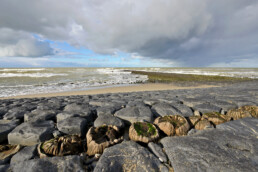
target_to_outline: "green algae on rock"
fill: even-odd
[[[190,126],[186,119],[186,118],[182,117],[184,116],[178,115],[171,115],[167,116],[161,116],[155,119],[154,124],[156,124],[159,128],[161,130],[166,134],[169,136],[175,136],[173,135],[179,136],[186,135],[188,131],[190,128]]]
[[[124,139],[122,138],[124,137],[120,136],[118,127],[110,125],[102,125],[104,126],[96,127],[91,127],[88,131],[86,135],[87,143],[87,154],[90,156],[97,154],[102,154],[105,148],[120,142]]]
[[[238,108],[246,111],[248,111],[251,115],[253,117],[258,118],[258,106],[244,106],[240,108]]]
[[[136,122],[132,124],[129,129],[129,136],[131,140],[146,143],[157,140],[159,138],[159,134],[157,129],[153,124],[146,122]]]
[[[210,121],[206,119],[201,119],[203,120],[198,121],[194,127],[195,127],[195,129],[199,130],[203,130],[207,128],[213,127],[213,126]]]
[[[217,112],[209,112],[211,113],[207,113],[203,114],[202,119],[206,119],[211,122],[215,125],[217,125],[221,124],[230,120],[230,118],[228,116],[221,114]]]
[[[40,158],[43,158],[49,156],[57,156],[72,155],[79,154],[83,149],[82,142],[80,137],[76,135],[66,135],[68,136],[63,136],[46,141],[38,145],[38,152],[40,156]]]
[[[252,116],[247,110],[240,108],[236,109],[232,109],[227,112],[227,116],[232,119],[235,120],[242,119],[240,118],[252,117]]]

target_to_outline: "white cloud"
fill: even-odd
[[[23,0],[22,4],[19,0],[1,0],[0,5],[0,29],[4,28],[8,28],[16,32],[23,32],[27,34],[35,33],[42,36],[43,39],[50,39],[56,41],[64,41],[74,46],[84,46],[98,53],[109,54],[115,54],[115,52],[123,52],[135,54],[140,57],[169,61],[173,64],[178,64],[186,66],[208,66],[212,64],[224,64],[225,61],[235,61],[234,56],[241,55],[245,58],[244,54],[252,53],[257,55],[258,51],[256,46],[258,38],[258,4],[257,0],[186,0],[143,0],[139,1],[135,0],[76,0],[72,1],[68,0]],[[11,43],[1,45],[0,56],[4,54],[30,56],[49,54],[48,44],[34,38],[30,39],[10,36],[5,39]],[[41,49],[40,53],[31,51],[33,49]]]
[[[0,57],[7,57],[11,56],[16,57],[14,56],[28,57],[26,56],[33,57],[39,57],[53,54],[53,51],[49,44],[49,43],[37,39],[30,34],[23,31],[15,31],[11,29],[1,28],[0,29]]]

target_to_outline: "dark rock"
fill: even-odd
[[[0,165],[0,171],[3,172],[8,172],[10,170],[8,170],[10,166],[11,165],[7,164],[5,165]]]
[[[123,171],[146,171],[146,172],[152,169],[156,171],[163,171],[167,170],[167,167],[160,163],[160,161],[152,154],[145,148],[136,143],[132,141],[124,141],[123,143],[119,144],[116,145],[106,149],[97,163],[96,168],[95,166],[94,172]]]
[[[83,162],[80,156],[66,156],[62,157],[55,157],[39,159],[34,159],[18,163],[13,164],[10,166],[10,170],[13,172],[51,172],[64,171],[71,172],[69,171],[83,172],[85,171],[83,166]]]
[[[58,122],[57,125],[58,130],[66,134],[67,134],[74,135],[72,134],[83,136],[86,134],[88,122],[86,119],[79,117],[72,117]]]
[[[175,107],[169,104],[165,103],[160,103],[156,104],[152,106],[152,110],[156,116],[160,116],[175,115],[181,115],[182,113]]]
[[[8,134],[8,140],[9,144],[14,144],[12,145],[19,144],[27,146],[31,146],[39,143],[43,141],[48,140],[53,137],[52,133],[54,130],[54,122],[52,121],[40,121],[36,122],[31,122],[23,123],[15,128],[13,131]]]
[[[16,119],[22,120],[24,119],[24,115],[27,111],[27,109],[23,107],[17,107],[10,109],[3,117],[3,119],[7,120],[11,120]]]
[[[113,115],[114,113],[122,108],[121,106],[106,106],[102,107],[98,107],[97,110],[96,108],[97,116],[108,115]]]
[[[193,109],[197,110],[202,113],[216,112],[220,112],[222,108],[221,108],[209,103],[202,103],[204,104],[200,104],[193,107]]]
[[[256,158],[258,155],[257,135],[258,127],[258,119],[250,118],[246,118],[244,119],[228,122],[217,126],[217,129],[211,129],[207,130],[199,131],[193,135],[189,136],[181,137],[167,137],[161,140],[165,151],[175,171],[207,171],[208,168],[211,171],[257,171],[258,169]]]
[[[32,159],[37,155],[37,145],[33,145],[35,146],[31,146],[25,147],[20,151],[14,155],[11,159],[11,164],[17,163]]]
[[[45,120],[51,120],[55,121],[56,117],[56,112],[53,110],[42,110],[36,109],[29,113],[26,113],[24,116],[24,121],[26,122],[30,121]]]
[[[155,155],[158,157],[161,162],[165,162],[165,164],[168,160],[166,154],[163,152],[162,147],[157,144],[156,144],[152,142],[148,143],[148,146],[154,154]]]
[[[130,107],[122,109],[118,111],[113,115],[116,116],[122,119],[130,122],[131,123],[139,121],[143,121],[152,122],[153,120],[153,114],[150,109],[151,108],[144,106],[140,106],[142,107]]]
[[[124,127],[124,122],[120,119],[114,116],[108,115],[109,116],[105,115],[101,115],[103,116],[99,116],[94,122],[94,127],[98,127],[104,125],[104,124],[109,125],[116,126],[120,129],[123,129]]]
[[[172,105],[174,106],[174,107],[179,110],[182,114],[182,116],[186,117],[193,116],[193,112],[192,109],[187,106],[183,104],[180,104],[176,103]]]
[[[19,120],[12,120],[14,121],[8,120],[0,120],[0,143],[1,143],[7,140],[7,136],[15,127],[19,125],[20,121],[19,123]]]

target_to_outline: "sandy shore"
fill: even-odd
[[[207,85],[189,86],[185,86],[185,87],[173,85],[174,84],[165,84],[155,83],[152,83],[148,84],[141,84],[125,86],[121,86],[100,88],[93,89],[82,91],[75,91],[63,92],[53,93],[39,94],[25,95],[10,97],[0,98],[1,99],[20,98],[28,98],[47,97],[65,96],[78,95],[92,95],[96,94],[115,93],[135,92],[144,91],[151,91],[166,90],[185,89],[203,88],[216,87],[218,86],[213,85]]]

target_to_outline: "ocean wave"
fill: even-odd
[[[47,78],[55,76],[66,76],[69,74],[59,73],[1,73],[0,76],[0,78],[4,78],[17,77],[27,77],[36,78],[47,77]]]
[[[4,69],[0,69],[0,72],[10,72],[8,71],[15,72],[22,72],[37,71],[42,71],[47,69],[44,68],[21,68],[23,69],[19,68],[7,68],[9,69],[6,68]]]

